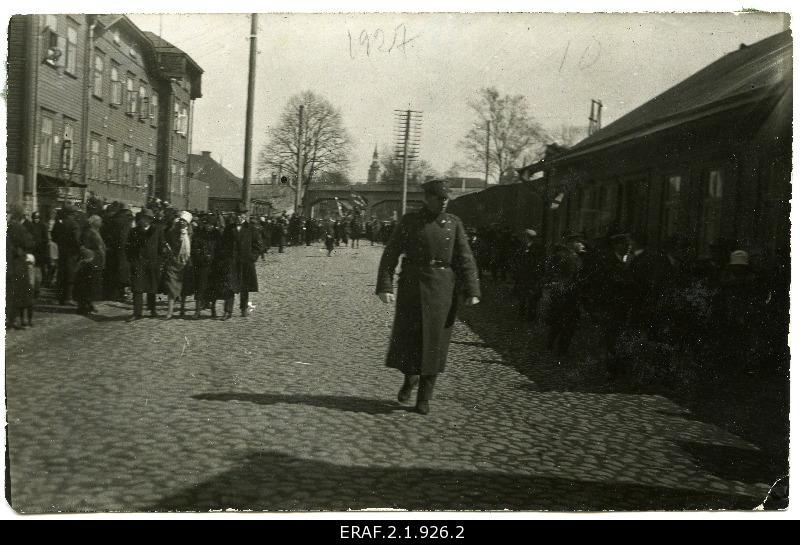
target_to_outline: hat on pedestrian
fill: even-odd
[[[535,230],[531,229],[527,229],[523,232],[528,236],[531,237],[535,237],[537,236],[537,232]]]
[[[609,236],[609,241],[613,244],[630,243],[632,240],[630,233],[615,233]]]
[[[128,203],[122,202],[121,202],[119,207],[121,211],[122,210],[130,210],[130,206]]]
[[[184,220],[187,224],[191,223],[193,217],[191,213],[187,211],[183,211],[179,214],[180,219]]]
[[[139,212],[138,216],[141,217],[149,217],[150,219],[154,219],[154,215],[152,211],[148,208],[144,208]]]
[[[93,215],[88,218],[87,222],[90,226],[99,228],[102,224],[102,218],[97,215]]]
[[[242,204],[240,203],[236,205],[235,213],[240,214],[244,214],[248,213],[248,209]]]
[[[75,205],[71,203],[66,203],[63,207],[63,211],[66,213],[73,213],[77,212],[77,209]]]
[[[574,241],[585,242],[585,239],[581,234],[573,232],[566,232],[563,236],[563,240],[566,242],[570,242]]]
[[[749,265],[749,255],[746,251],[742,250],[736,250],[730,254],[730,265]]]
[[[421,184],[421,186],[426,194],[430,194],[435,195],[442,198],[449,198],[450,194],[450,190],[448,184],[445,180],[437,179],[433,179],[429,181]]]

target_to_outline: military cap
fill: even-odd
[[[445,180],[437,179],[433,179],[429,181],[422,184],[421,185],[425,193],[435,195],[444,198],[449,198],[450,192],[448,184]]]

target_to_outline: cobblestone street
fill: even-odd
[[[270,254],[257,266],[261,291],[250,297],[256,308],[252,316],[223,322],[211,319],[123,322],[131,311],[125,304],[98,304],[99,313],[88,319],[45,304],[37,311],[35,328],[6,334],[6,380],[13,508],[19,512],[154,511],[204,511],[228,508],[271,511],[388,508],[424,510],[536,510],[753,509],[763,501],[772,483],[702,464],[703,453],[711,449],[734,465],[758,452],[754,445],[712,424],[696,420],[688,410],[661,396],[575,388],[576,381],[593,381],[589,367],[566,367],[531,352],[513,330],[498,331],[506,322],[490,296],[455,325],[447,372],[440,377],[430,415],[423,416],[395,400],[402,376],[383,365],[394,310],[372,295],[381,247],[339,248],[330,259],[318,244]],[[522,373],[521,366],[535,366],[535,373]]]

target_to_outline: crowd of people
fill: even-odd
[[[239,206],[234,213],[208,213],[200,211],[179,211],[163,200],[152,199],[135,215],[128,204],[119,202],[105,203],[91,195],[83,207],[67,202],[44,221],[36,211],[28,217],[20,205],[9,206],[7,241],[7,285],[6,328],[19,329],[33,326],[33,308],[42,286],[56,289],[59,305],[75,308],[77,313],[86,315],[96,312],[95,302],[102,301],[133,303],[132,320],[142,319],[145,300],[151,316],[155,316],[158,296],[165,296],[167,301],[166,319],[186,315],[186,297],[194,297],[194,317],[200,317],[205,310],[217,318],[217,302],[223,300],[222,320],[232,318],[234,296],[239,293],[241,315],[246,317],[254,307],[249,300],[249,292],[259,291],[254,263],[275,246],[280,254],[288,246],[324,242],[329,255],[343,244],[357,249],[363,239],[372,245],[387,242],[396,223],[352,213],[335,218],[315,219],[286,213],[273,217],[251,215]]]
[[[535,230],[529,229],[517,236],[508,228],[493,226],[479,230],[469,229],[469,238],[482,276],[489,274],[493,280],[510,282],[520,317],[538,323],[546,333],[547,346],[559,360],[567,360],[576,332],[593,326],[602,333],[597,352],[611,378],[629,371],[634,364],[666,368],[675,359],[685,354],[756,367],[769,360],[776,361],[775,355],[788,331],[788,267],[761,271],[751,263],[751,256],[742,249],[724,252],[724,259],[696,258],[687,240],[675,236],[658,249],[627,233],[612,232],[601,241],[590,241],[578,233],[565,233],[557,244],[547,246]]]

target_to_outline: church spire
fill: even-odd
[[[380,167],[378,155],[377,144],[375,144],[372,163],[369,169],[368,176],[368,183],[377,183],[379,174],[380,170]]]

